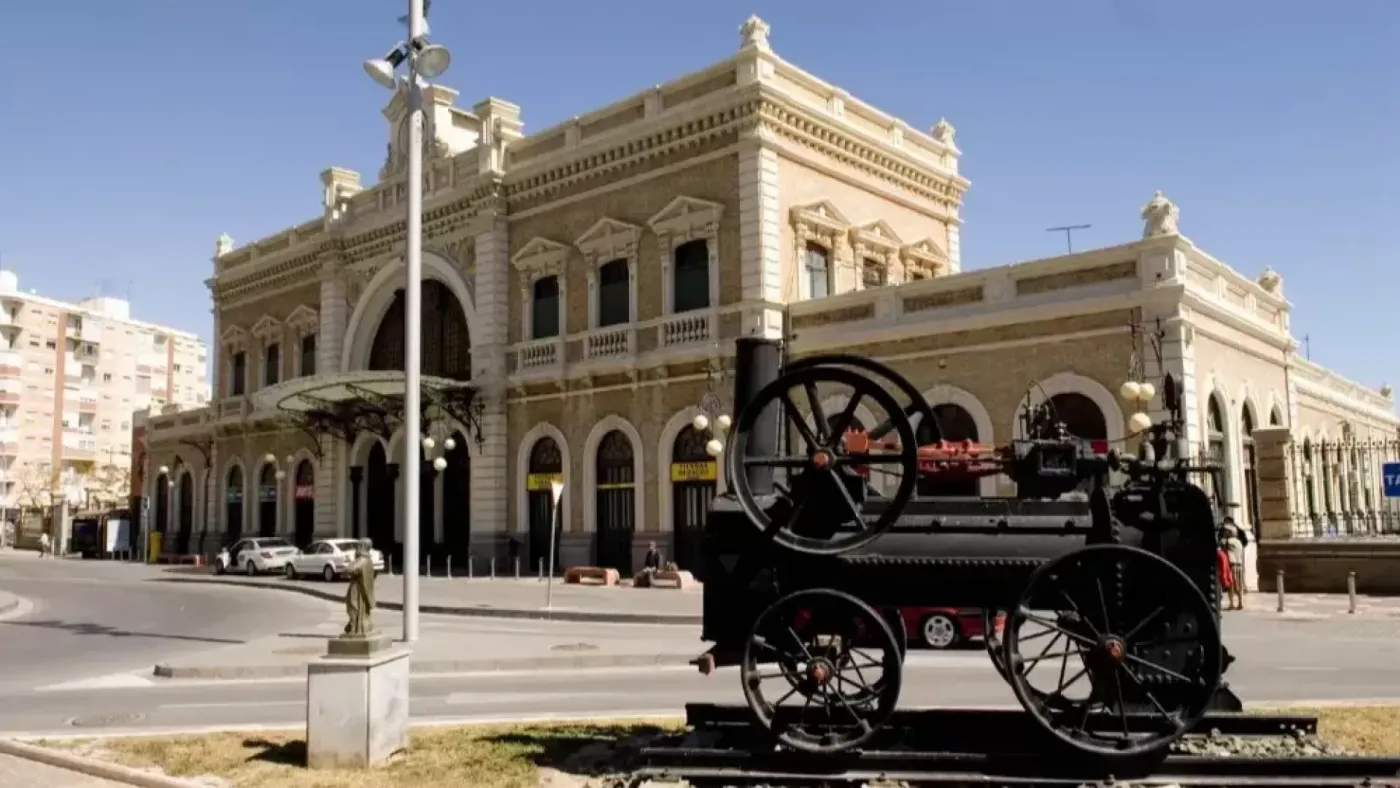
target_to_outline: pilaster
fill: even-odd
[[[319,329],[317,340],[317,369],[319,375],[339,371],[348,319],[347,288],[341,273],[341,262],[338,256],[323,260],[320,280]]]
[[[221,501],[219,471],[222,461],[217,440],[210,446],[210,467],[206,469],[204,485],[199,494],[203,497],[205,522],[207,525],[206,534],[215,538],[216,544],[221,545],[224,528],[220,518],[219,506]],[[201,545],[201,549],[207,549],[209,545]]]
[[[507,521],[508,465],[505,400],[505,357],[510,265],[508,226],[503,216],[497,214],[476,238],[475,305],[477,318],[472,343],[473,379],[484,407],[480,425],[482,442],[478,451],[472,456],[470,530],[474,533],[504,530]]]
[[[947,227],[947,240],[948,274],[960,273],[961,269],[960,240],[960,224],[951,221]]]
[[[778,156],[776,152],[763,146],[761,129],[753,132],[752,144],[740,152],[738,161],[740,245],[740,271],[742,298],[746,301],[758,301],[776,305],[786,301],[783,285],[781,250],[782,227],[779,194]],[[754,313],[745,315],[744,334],[778,338],[783,334],[782,311],[771,308],[761,308]]]
[[[315,467],[314,532],[317,538],[326,538],[347,535],[342,527],[343,513],[339,504],[340,453],[335,438],[325,436],[319,437],[321,456]]]

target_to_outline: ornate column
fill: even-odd
[[[334,374],[340,370],[349,308],[343,258],[338,250],[322,251],[321,258],[319,305],[319,322],[316,341],[316,375]],[[323,435],[318,440],[319,460],[316,464],[315,485],[314,529],[317,536],[342,533],[341,520],[343,460],[349,447],[341,447],[336,439]],[[356,507],[359,500],[357,495],[353,500]]]

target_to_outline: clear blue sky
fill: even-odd
[[[1065,241],[1044,227],[1088,223],[1075,248],[1121,243],[1139,236],[1138,208],[1159,188],[1180,205],[1182,231],[1214,255],[1251,276],[1267,265],[1284,274],[1297,336],[1310,333],[1313,358],[1367,384],[1400,383],[1400,366],[1388,353],[1387,329],[1400,311],[1390,278],[1400,260],[1400,66],[1400,0],[1342,0],[1329,4],[1283,0],[1141,0],[806,2],[437,1],[432,9],[433,36],[456,56],[444,83],[460,90],[467,105],[491,94],[522,105],[527,134],[719,60],[735,50],[741,21],[756,12],[772,25],[772,45],[785,58],[923,129],[945,116],[957,127],[965,174],[974,183],[964,208],[963,265],[975,268],[1061,253]],[[395,0],[57,0],[0,3],[0,141],[0,256],[20,273],[21,286],[63,299],[131,288],[136,316],[209,335],[212,324],[205,288],[215,238],[224,231],[242,244],[319,215],[319,171],[334,164],[375,179],[388,137],[380,109],[389,95],[363,75],[359,63],[398,41],[406,3]]]

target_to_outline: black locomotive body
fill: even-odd
[[[757,722],[787,748],[818,753],[847,751],[868,742],[895,708],[907,643],[895,610],[911,606],[978,608],[986,612],[988,658],[1053,740],[1107,760],[1162,752],[1209,709],[1235,711],[1240,705],[1221,680],[1229,659],[1220,640],[1214,506],[1189,475],[1204,471],[1171,456],[1179,420],[1167,419],[1145,435],[1137,457],[1100,456],[1049,418],[1027,416],[1022,440],[962,453],[942,442],[932,409],[906,380],[882,365],[845,355],[810,358],[780,367],[761,340],[740,340],[735,423],[725,458],[730,491],[713,502],[705,536],[703,638],[715,644],[701,667],[739,665],[746,698]],[[912,494],[920,474],[1002,474],[1017,484],[1013,498],[918,498]],[[832,383],[853,389],[841,414],[824,414],[817,389]],[[850,427],[857,399],[882,410],[886,420],[865,430]],[[1050,689],[1031,680],[1049,660],[1060,684]],[[1076,696],[1065,682],[1069,673],[1084,681]],[[1004,633],[996,635],[989,622],[1004,614]],[[1168,379],[1163,394],[1175,410],[1173,383]],[[894,467],[897,478],[875,480]]]

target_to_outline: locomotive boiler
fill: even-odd
[[[833,754],[863,746],[896,710],[907,646],[897,609],[916,605],[983,609],[988,658],[1050,741],[1107,761],[1161,753],[1210,711],[1239,711],[1240,703],[1221,680],[1231,660],[1220,638],[1215,506],[1193,479],[1217,469],[1191,466],[1178,444],[1182,432],[1177,385],[1169,377],[1161,383],[1166,416],[1139,435],[1135,452],[1119,445],[1102,455],[1087,441],[1068,433],[1049,400],[1025,410],[1016,439],[997,446],[945,441],[933,409],[906,379],[882,364],[857,356],[815,356],[782,363],[780,346],[770,340],[742,339],[737,349],[735,417],[725,457],[728,491],[712,503],[705,534],[703,638],[715,645],[699,662],[703,671],[736,664],[752,718],[784,749]],[[990,476],[1016,491],[1003,497],[917,495],[920,480],[972,480]],[[876,424],[858,424],[857,411],[875,415]],[[990,622],[1005,616],[999,636]]]

